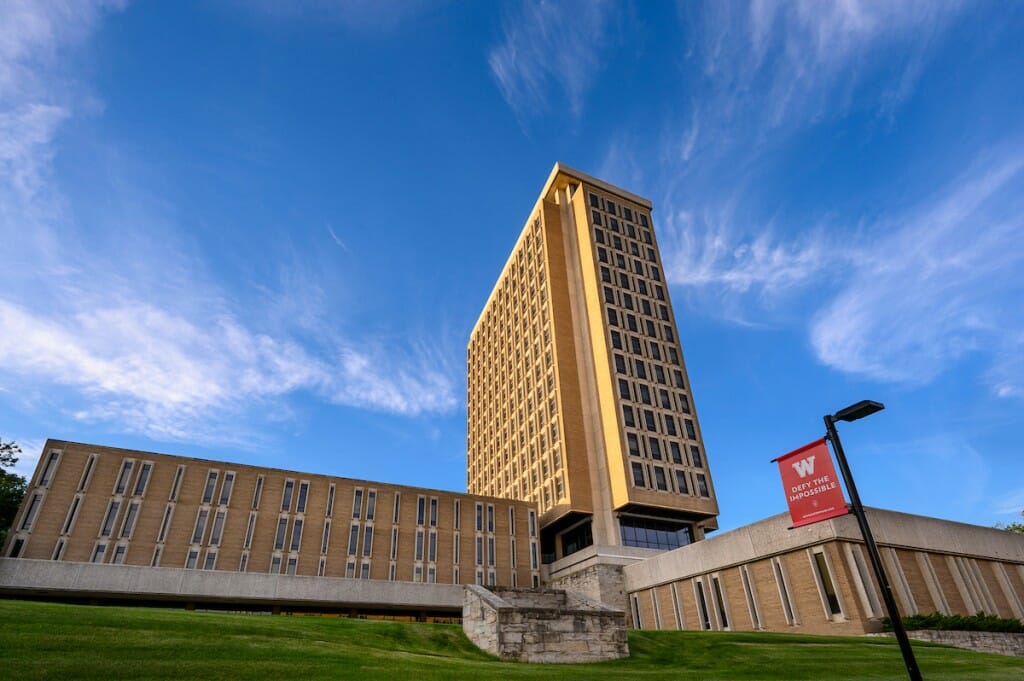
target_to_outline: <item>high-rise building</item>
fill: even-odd
[[[703,538],[705,530],[717,529],[718,507],[653,224],[651,201],[560,164],[555,165],[473,330],[468,346],[468,492],[533,501],[540,510],[544,562],[553,562],[589,546],[671,549]]]

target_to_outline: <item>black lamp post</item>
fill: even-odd
[[[885,409],[881,403],[869,400],[863,400],[824,417],[828,439],[831,443],[850,498],[850,510],[857,519],[894,631],[902,653],[909,678],[913,681],[922,681],[922,677],[904,627],[876,544],[871,531],[835,426],[836,421],[852,422]]]

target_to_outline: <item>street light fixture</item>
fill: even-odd
[[[850,510],[857,519],[894,631],[902,653],[909,678],[913,681],[923,681],[898,610],[889,581],[885,573],[881,558],[867,519],[835,426],[836,421],[852,422],[873,414],[884,409],[884,404],[869,400],[863,400],[824,417],[828,439],[832,444],[850,499]]]

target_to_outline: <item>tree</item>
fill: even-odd
[[[24,477],[2,469],[14,467],[18,460],[17,455],[22,453],[20,448],[14,441],[4,442],[0,437],[0,547],[6,542],[8,531],[14,520],[27,488],[27,482]]]
[[[995,525],[996,528],[1021,534],[1024,534],[1024,522],[1014,522],[1009,524],[999,523]],[[1020,513],[1024,518],[1024,510]]]

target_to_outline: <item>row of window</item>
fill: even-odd
[[[633,486],[637,488],[647,488],[659,491],[676,493],[682,495],[698,496],[710,499],[710,490],[707,477],[704,473],[690,471],[648,463],[634,461],[630,463]],[[689,479],[692,474],[695,486],[690,484]]]

